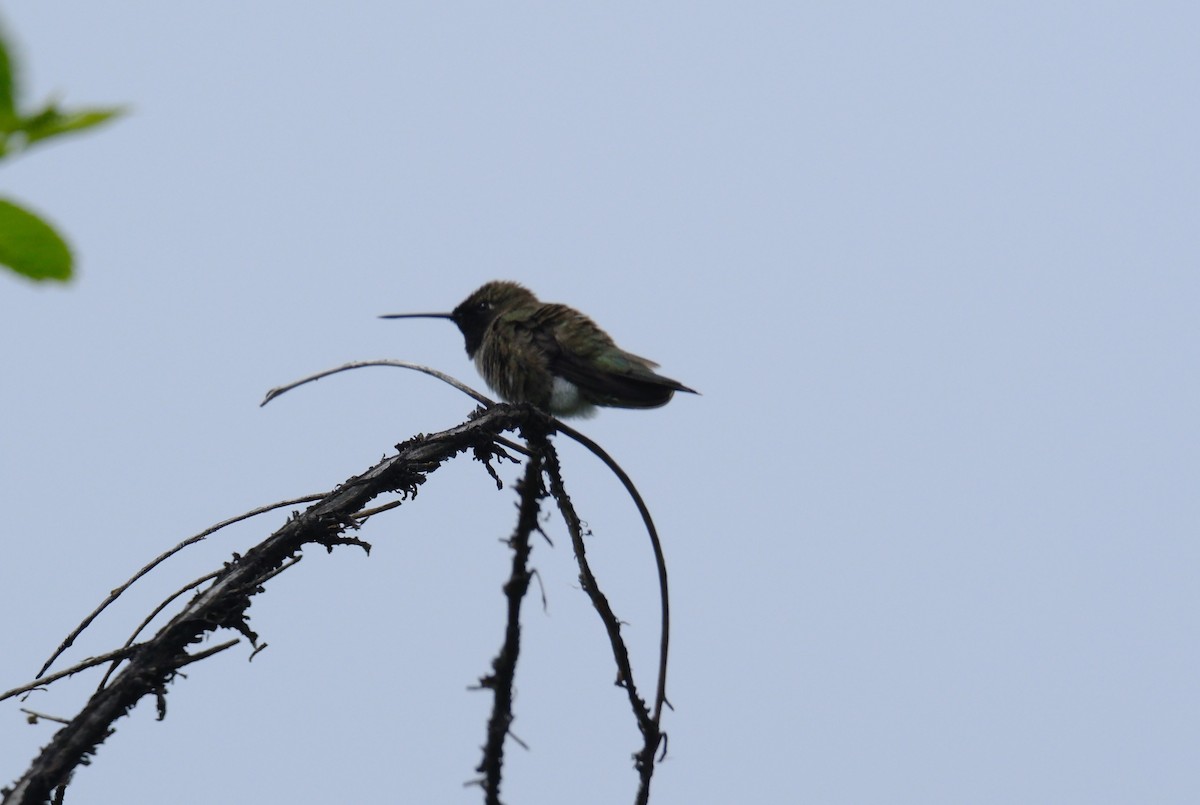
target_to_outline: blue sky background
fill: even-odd
[[[458,424],[472,407],[459,393],[420,375],[376,368],[327,379],[258,409],[267,388],[353,359],[419,360],[478,383],[456,330],[445,322],[381,322],[377,313],[450,308],[485,280],[507,277],[588,312],[623,344],[704,393],[651,412],[608,411],[580,426],[624,464],[649,501],[665,541],[674,598],[669,757],[655,775],[655,803],[1195,803],[1200,796],[1200,540],[1200,349],[1200,157],[1197,152],[1200,9],[1189,3],[289,3],[12,2],[3,9],[32,101],[58,94],[66,104],[129,103],[131,115],[106,129],[4,163],[0,190],[44,213],[68,233],[80,258],[80,279],[63,289],[0,276],[0,503],[6,559],[0,565],[0,689],[26,681],[82,616],[154,554],[217,521],[268,502],[329,489],[412,435]],[[251,622],[270,646],[247,665],[244,647],[192,667],[170,690],[165,723],[145,700],[71,786],[76,801],[471,802],[489,697],[468,691],[499,648],[514,496],[464,458],[436,472],[415,500],[369,524],[373,553],[312,551],[254,602]],[[531,748],[509,747],[507,802],[631,802],[637,739],[599,623],[578,586],[564,527],[555,517],[533,555],[549,605],[528,604],[514,730]],[[651,558],[632,505],[593,457],[563,442],[563,461],[576,505],[593,530],[589,555],[626,628],[643,686],[652,685],[658,609]],[[117,646],[159,598],[266,536],[284,517],[270,515],[217,536],[157,571],[91,627],[67,661]],[[0,778],[16,778],[55,728],[29,725],[11,701],[0,706]],[[24,706],[62,716],[77,712],[94,677],[34,696]]]

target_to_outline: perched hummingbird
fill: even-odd
[[[676,391],[696,393],[693,389],[654,372],[656,363],[620,349],[607,334],[589,318],[568,306],[541,302],[533,293],[515,282],[493,281],[480,287],[450,313],[391,314],[380,318],[444,318],[455,322],[465,338],[466,351],[489,386],[508,402],[529,402],[556,415],[591,416],[595,406],[627,408],[654,408],[666,404]]]

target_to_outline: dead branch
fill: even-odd
[[[528,456],[524,478],[517,485],[521,500],[517,525],[510,543],[514,552],[512,573],[504,589],[509,604],[504,643],[481,687],[493,689],[494,703],[479,771],[487,805],[499,805],[504,743],[512,735],[512,695],[520,636],[520,607],[534,572],[528,568],[531,533],[541,530],[537,520],[541,498],[552,494],[566,522],[580,568],[580,580],[606,628],[618,670],[618,683],[626,689],[644,744],[634,756],[640,782],[636,803],[647,803],[655,756],[666,737],[659,727],[666,694],[669,612],[666,569],[660,542],[648,509],[626,473],[595,442],[531,407],[497,404],[450,377],[430,368],[399,361],[355,362],[270,391],[263,404],[292,388],[347,369],[378,365],[413,369],[439,378],[489,406],[463,424],[437,434],[421,435],[397,446],[398,454],[339,486],[254,548],[168,598],[139,628],[130,641],[169,603],[190,589],[212,580],[150,640],[121,649],[21,689],[25,691],[103,661],[128,662],[54,737],[11,790],[3,790],[3,803],[46,803],[54,792],[60,797],[72,773],[112,731],[112,725],[145,696],[154,695],[160,718],[165,716],[167,687],[182,667],[231,647],[236,639],[189,655],[188,647],[224,627],[242,634],[259,650],[263,647],[249,626],[247,612],[251,600],[269,580],[299,560],[302,546],[315,543],[332,550],[335,545],[354,544],[369,550],[370,545],[345,532],[357,529],[368,516],[400,503],[396,502],[368,511],[363,506],[382,493],[399,492],[402,501],[414,496],[428,474],[457,453],[471,451],[500,484],[490,458],[510,459],[503,447]],[[663,611],[657,690],[652,713],[638,693],[620,625],[587,562],[580,520],[566,491],[556,453],[547,436],[559,430],[595,453],[621,480],[637,506],[649,533],[658,570]],[[267,506],[212,527],[154,560],[118,589],[69,636],[42,669],[42,674],[111,601],[132,583],[175,552],[227,524],[286,504]],[[519,429],[527,441],[528,448],[503,437],[502,432]]]
[[[247,612],[252,597],[261,591],[263,582],[307,544],[326,546],[356,541],[342,533],[355,524],[354,515],[376,496],[392,491],[411,499],[430,472],[458,453],[491,443],[497,433],[512,429],[532,416],[531,408],[496,405],[464,424],[436,434],[418,437],[397,446],[398,454],[343,484],[245,554],[228,562],[218,576],[150,639],[132,648],[127,665],[45,746],[22,777],[4,794],[3,805],[46,803],[55,788],[66,783],[71,773],[112,733],[112,725],[149,694],[157,699],[160,718],[165,715],[165,693],[180,668],[196,658],[186,649],[221,628],[234,630],[254,643],[258,636],[248,627]]]

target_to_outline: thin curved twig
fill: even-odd
[[[405,361],[386,359],[365,361],[355,361],[333,369],[323,371],[288,384],[270,389],[259,407],[264,406],[272,400],[297,387],[347,370],[373,366],[387,366],[411,369],[437,378],[461,391],[483,405],[490,407],[496,404],[496,402],[451,376],[430,367]]]
[[[626,690],[639,730],[643,736],[643,748],[634,755],[639,781],[639,788],[635,801],[636,805],[646,805],[649,800],[650,783],[654,769],[654,757],[663,737],[657,720],[653,718],[637,691],[633,676],[628,650],[620,633],[620,622],[600,588],[587,560],[580,519],[565,489],[557,454],[550,442],[546,440],[537,445],[543,450],[550,490],[568,527],[580,573],[580,582],[605,626],[618,670],[618,683]]]
[[[320,500],[325,494],[315,494],[278,502],[259,507],[216,524],[183,541],[174,547],[161,554],[142,568],[123,584],[112,590],[96,609],[91,613],[73,630],[39,670],[36,678],[41,678],[50,667],[74,642],[87,627],[110,605],[137,581],[164,561],[190,545],[203,540],[208,536],[225,527],[264,513],[287,506]]]
[[[617,475],[636,505],[647,529],[655,559],[659,581],[661,605],[661,631],[659,669],[655,702],[652,718],[656,726],[660,723],[662,708],[666,701],[666,685],[670,619],[668,581],[665,557],[657,531],[647,506],[630,478],[608,453],[592,440],[559,420],[555,420],[555,425],[558,430],[584,446],[600,459]]]

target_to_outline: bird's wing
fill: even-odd
[[[677,381],[655,373],[656,363],[618,348],[609,336],[583,314],[563,305],[549,304],[540,306],[531,316],[531,330],[535,341],[547,357],[550,371],[576,385],[595,404],[623,407],[654,407],[665,404],[675,391],[693,391]]]

